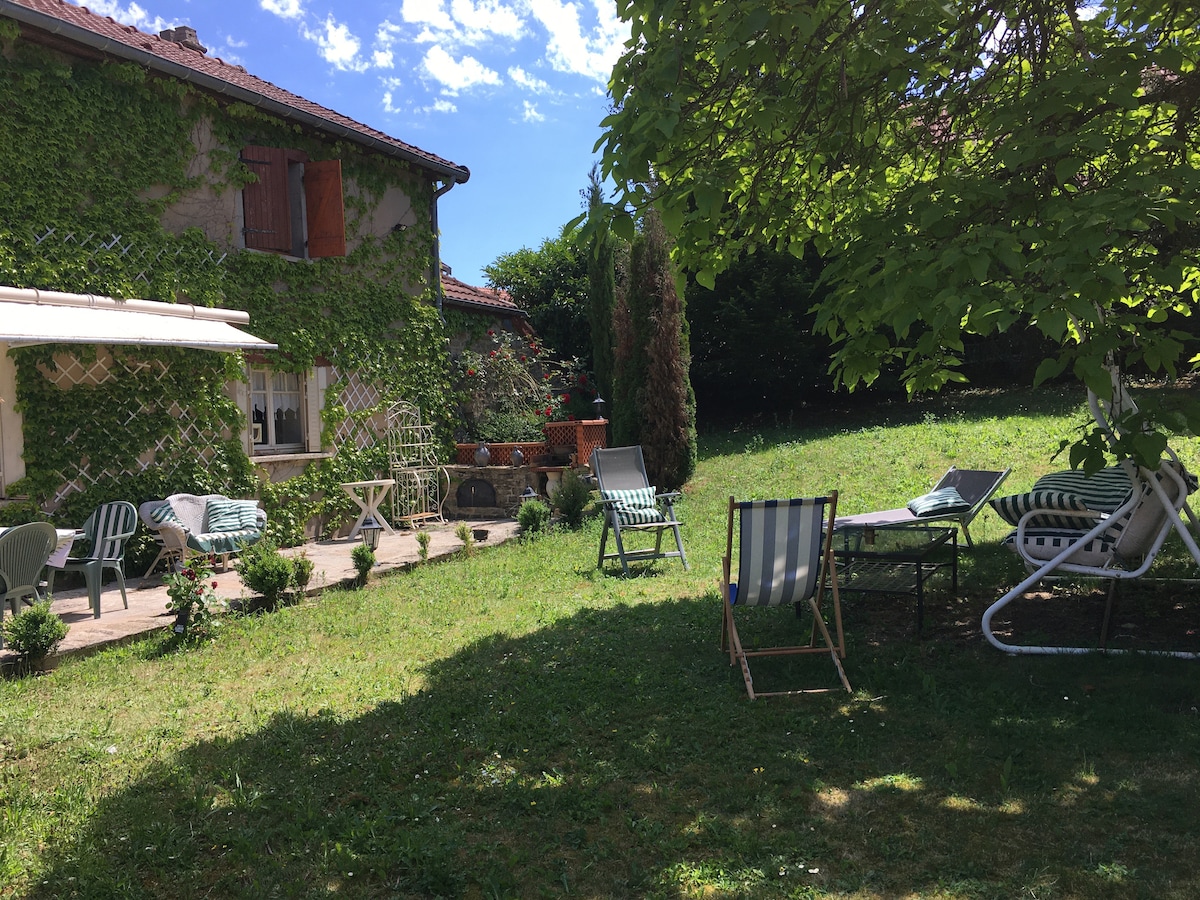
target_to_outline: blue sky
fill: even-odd
[[[78,4],[152,34],[177,25],[192,25],[209,52],[279,86],[472,170],[468,183],[454,187],[439,203],[443,259],[465,283],[484,285],[483,268],[503,253],[537,247],[582,211],[580,192],[586,185],[601,121],[608,109],[606,81],[628,31],[617,19],[614,0],[197,0],[95,0]]]

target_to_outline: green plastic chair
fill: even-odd
[[[124,501],[116,501],[100,505],[84,523],[82,530],[90,545],[86,556],[69,558],[61,567],[49,567],[47,581],[48,591],[53,592],[55,571],[83,571],[94,618],[100,618],[100,603],[101,583],[104,570],[111,569],[115,572],[125,608],[128,604],[123,567],[126,542],[137,531],[137,511],[131,503]]]
[[[31,597],[36,601],[41,599],[38,589],[41,573],[57,543],[57,531],[51,523],[35,522],[6,529],[0,536],[0,590],[0,622],[3,618],[5,604],[9,605],[14,616],[18,613],[18,603]]]

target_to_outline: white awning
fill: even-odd
[[[73,294],[0,286],[0,342],[15,347],[51,343],[73,343],[183,347],[218,351],[278,349],[277,345],[260,339],[234,326],[250,322],[246,312],[142,300],[123,300],[102,296]]]

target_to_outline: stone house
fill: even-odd
[[[386,470],[385,411],[397,399],[416,403],[450,444],[449,338],[443,310],[470,303],[443,289],[438,243],[438,199],[470,176],[468,169],[305,99],[210,55],[187,26],[150,35],[60,0],[0,0],[0,160],[9,184],[0,188],[0,286],[98,297],[115,310],[131,311],[126,301],[145,301],[139,313],[176,323],[163,337],[102,344],[69,305],[45,310],[56,330],[35,340],[0,328],[0,519],[26,517],[33,508],[75,522],[98,502],[118,497],[135,502],[179,490],[259,495],[283,541],[298,541],[333,520],[348,502],[335,485]],[[169,304],[190,304],[243,337],[226,335],[229,355],[200,350],[187,319],[161,315]],[[517,310],[475,303],[475,312],[519,319]]]

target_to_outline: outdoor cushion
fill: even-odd
[[[1012,495],[993,499],[991,503],[997,514],[1009,524],[1015,526],[1025,514],[1035,509],[1061,511],[1065,513],[1073,511],[1087,511],[1088,507],[1083,500],[1076,495],[1055,490],[1035,490],[1027,493]],[[1073,528],[1088,527],[1088,522],[1095,522],[1095,516],[1081,517],[1066,515],[1058,516],[1047,514],[1035,516],[1027,525],[1037,528]]]
[[[224,498],[209,499],[206,505],[206,514],[205,519],[207,532],[226,532],[242,529],[241,511],[234,501]]]
[[[181,524],[171,505],[165,500],[161,505],[152,510],[149,515],[152,521],[157,524],[170,523],[176,525]]]
[[[243,545],[255,542],[261,538],[262,532],[256,528],[251,529],[242,529],[226,532],[215,532],[199,534],[189,534],[187,538],[187,546],[201,553],[219,555],[240,552]]]
[[[1033,486],[1032,491],[1054,491],[1074,495],[1084,504],[1084,508],[1107,512],[1112,512],[1122,505],[1129,497],[1132,487],[1129,476],[1121,466],[1113,466],[1101,470],[1090,476],[1079,470],[1072,470],[1050,473],[1037,479]]]
[[[1024,533],[1024,551],[1035,559],[1050,560],[1082,536],[1082,532],[1076,530],[1047,528],[1049,529],[1027,529]],[[1106,531],[1084,543],[1080,543],[1074,553],[1068,558],[1067,562],[1078,565],[1093,566],[1103,566],[1112,561],[1115,539],[1113,535]],[[1001,543],[1015,551],[1017,531],[1013,530]]]
[[[964,499],[955,487],[950,486],[935,490],[909,501],[907,507],[916,517],[944,516],[961,512],[968,512],[971,508],[971,504]]]
[[[649,524],[662,522],[666,519],[658,509],[656,503],[656,487],[651,486],[644,488],[617,490],[602,490],[602,498],[606,501],[611,501],[621,524],[630,525]]]

